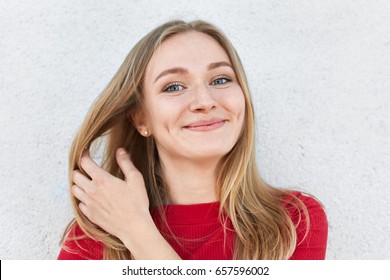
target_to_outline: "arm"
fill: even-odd
[[[178,255],[166,241],[158,230],[153,221],[149,211],[149,203],[147,194],[142,175],[135,167],[131,161],[129,156],[123,148],[119,148],[116,155],[118,164],[126,178],[125,181],[113,176],[104,170],[91,159],[88,150],[83,155],[81,161],[81,166],[91,179],[84,175],[78,170],[74,170],[73,180],[75,184],[72,188],[72,192],[80,201],[79,208],[84,215],[93,222],[111,234],[118,237],[130,251],[135,259],[180,259]]]
[[[104,245],[100,242],[92,239],[85,235],[85,234],[75,222],[70,229],[58,256],[57,259],[60,260],[103,260],[103,255]]]

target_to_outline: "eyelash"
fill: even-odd
[[[179,86],[184,87],[177,82],[172,82],[174,83],[171,83],[167,85],[163,88],[163,92],[176,92],[173,90],[168,90],[172,87],[175,86]]]
[[[178,90],[171,90],[169,89],[175,86],[178,86],[183,87],[180,83],[176,82],[174,82],[167,85],[163,88],[163,92],[175,92]],[[216,86],[223,85],[232,81],[233,80],[229,77],[224,75],[223,76],[219,76],[214,79],[211,83],[212,85],[216,80],[220,80],[222,79],[227,80],[224,83],[220,84],[213,84]]]
[[[226,82],[222,84],[225,84],[232,81],[232,79],[230,77],[223,75],[221,76],[216,77],[213,81],[214,82],[217,80],[225,79],[226,81]],[[214,84],[217,85],[222,85],[220,84]]]

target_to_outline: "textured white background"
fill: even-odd
[[[55,259],[59,251],[58,242],[65,226],[72,216],[67,188],[67,160],[70,142],[91,104],[114,74],[135,42],[154,27],[168,20],[178,18],[188,20],[200,18],[214,23],[226,32],[238,50],[248,75],[257,114],[257,153],[262,174],[266,181],[276,186],[304,190],[317,196],[326,207],[330,226],[327,259],[390,259],[390,217],[389,213],[390,195],[390,1],[321,0],[253,1],[118,1],[74,0],[50,1],[38,0],[30,1],[0,0],[0,169],[0,259]]]

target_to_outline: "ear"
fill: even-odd
[[[133,124],[138,131],[142,136],[147,137],[151,135],[151,131],[150,131],[149,127],[145,113],[142,109],[137,109],[135,110],[129,111],[127,114],[128,118],[133,122]]]

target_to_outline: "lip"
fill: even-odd
[[[204,120],[195,122],[183,127],[186,129],[194,131],[208,131],[216,129],[224,125],[227,120],[225,119],[212,119],[208,120]]]

